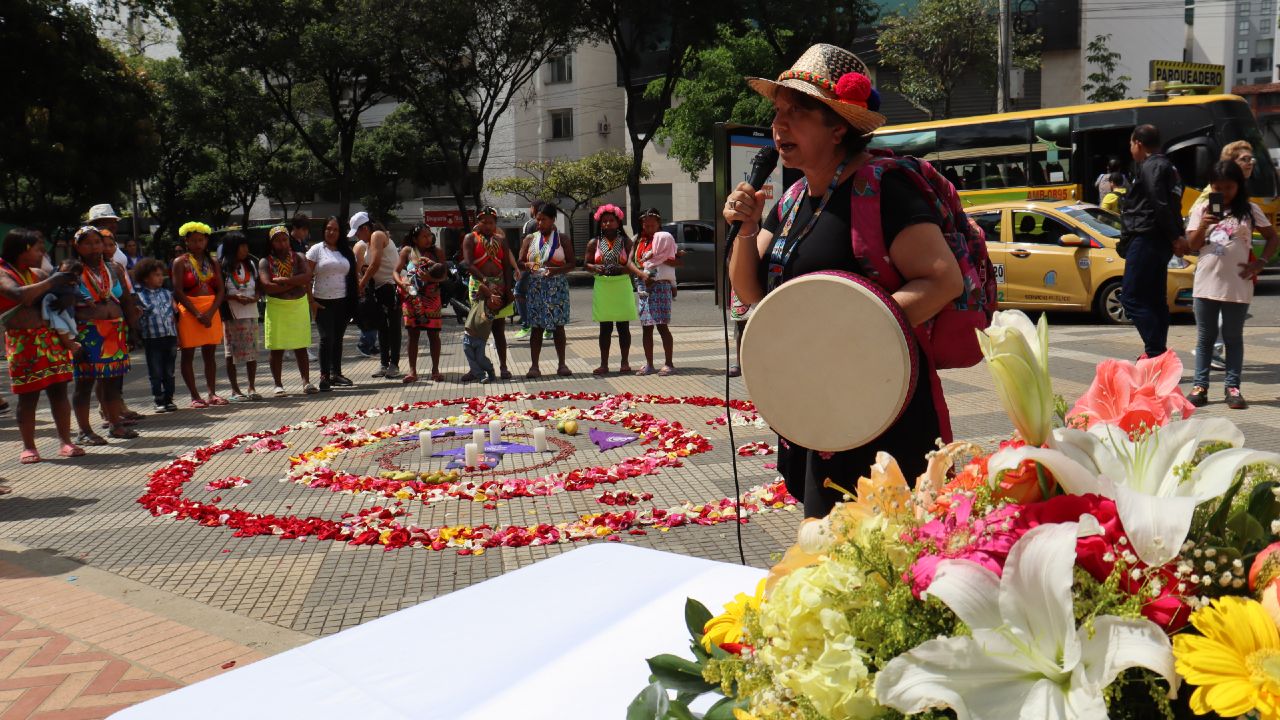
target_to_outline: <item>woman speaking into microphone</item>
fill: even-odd
[[[867,150],[873,131],[885,123],[864,65],[852,52],[821,43],[808,49],[777,81],[748,77],[749,86],[773,102],[772,137],[784,166],[800,171],[804,177],[778,204],[766,209],[763,193],[742,182],[728,195],[722,212],[726,221],[743,223],[730,258],[730,279],[734,291],[743,304],[754,305],[787,280],[814,273],[833,272],[866,277],[867,271],[854,253],[850,232],[870,217],[854,218],[853,211],[873,213],[876,206],[852,202],[855,174],[874,158]],[[914,391],[900,415],[882,434],[856,448],[835,452],[818,452],[780,437],[778,466],[792,495],[803,501],[806,517],[823,517],[841,499],[842,491],[825,485],[826,479],[851,490],[859,476],[867,476],[879,450],[893,455],[911,482],[926,468],[926,458],[938,438],[950,439],[949,423],[933,363],[922,360],[917,366]],[[892,265],[904,283],[890,295],[911,328],[927,322],[965,291],[961,270],[940,228],[941,217],[911,178],[900,172],[885,172],[879,179],[879,227]],[[841,376],[841,358],[797,357],[795,372],[814,372],[818,363],[833,369],[822,382],[859,384],[859,376]],[[815,305],[806,309],[808,332],[823,333],[843,307]],[[859,406],[839,409],[851,418],[864,410]],[[862,353],[879,352],[872,342],[864,342]],[[750,357],[743,356],[744,373],[749,370]],[[869,194],[860,187],[859,198]]]

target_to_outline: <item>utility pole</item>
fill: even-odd
[[[1010,80],[1012,65],[1012,37],[1010,0],[999,0],[998,37],[997,112],[1002,113],[1010,112]]]

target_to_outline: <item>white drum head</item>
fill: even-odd
[[[914,391],[917,359],[911,331],[900,309],[879,287],[858,276],[842,273],[814,273],[790,280],[766,296],[754,309],[743,335],[740,354],[744,382],[760,416],[782,437],[811,450],[834,452],[863,446],[883,433],[898,419]]]

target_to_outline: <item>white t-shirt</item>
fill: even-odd
[[[249,270],[247,283],[242,287],[238,285],[234,277],[230,275],[223,275],[227,298],[227,305],[233,318],[238,319],[257,319],[259,315],[256,299],[256,270]],[[234,295],[239,295],[255,299],[255,303],[243,304],[229,299]]]
[[[1205,244],[1200,250],[1194,278],[1193,297],[1235,303],[1250,303],[1254,294],[1253,280],[1240,277],[1241,264],[1249,262],[1253,228],[1269,226],[1269,221],[1257,206],[1251,203],[1253,225],[1240,221],[1233,217],[1227,217],[1206,231]],[[1208,206],[1208,202],[1194,205],[1187,223],[1188,230],[1198,226]]]
[[[317,243],[307,251],[306,258],[315,265],[313,284],[313,296],[317,299],[329,300],[347,297],[346,277],[352,264],[338,251],[329,249],[324,243]]]

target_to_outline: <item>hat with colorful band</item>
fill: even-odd
[[[826,104],[858,131],[864,134],[870,133],[885,124],[886,118],[878,112],[880,105],[880,96],[872,86],[866,65],[850,51],[828,44],[816,44],[808,49],[791,68],[780,74],[776,81],[754,77],[747,77],[748,85],[757,92],[772,100],[779,88],[784,87],[801,92]]]

